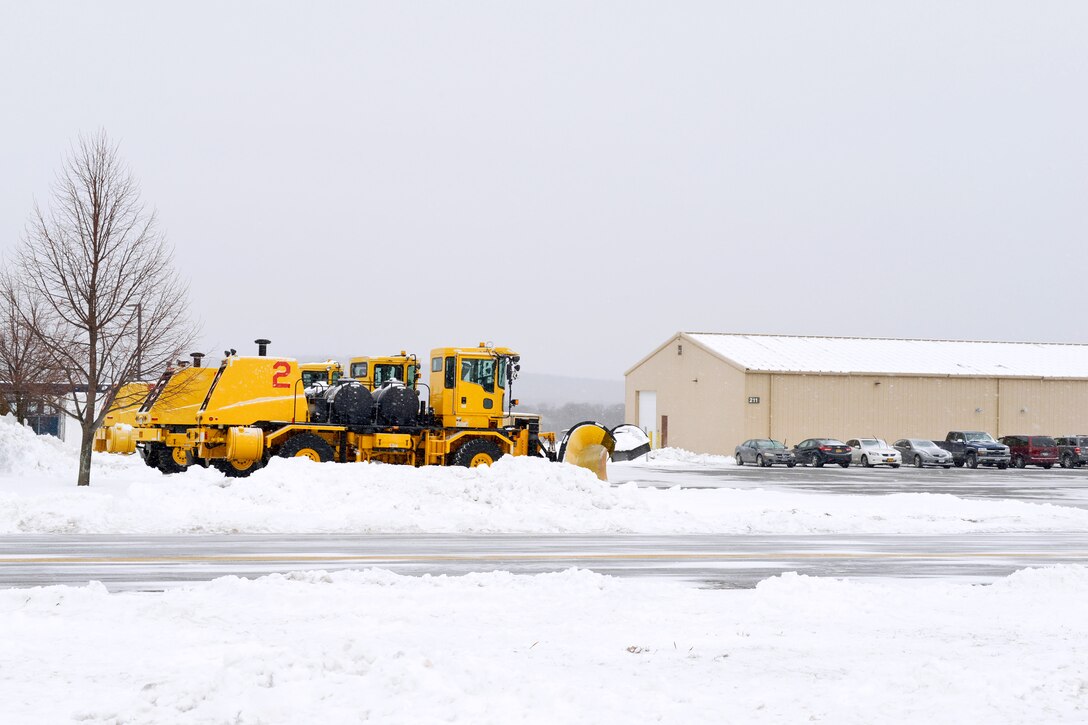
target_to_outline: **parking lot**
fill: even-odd
[[[829,466],[818,468],[799,466],[791,469],[783,466],[760,468],[748,465],[655,465],[649,462],[635,465],[612,464],[609,479],[614,483],[637,482],[640,486],[700,488],[725,487],[836,493],[884,495],[895,493],[918,493],[947,494],[965,498],[1010,499],[1088,508],[1088,468],[1072,469],[1053,468],[1049,470],[1035,468],[999,470],[995,468],[955,469],[901,467],[897,469]]]

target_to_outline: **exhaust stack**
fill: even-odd
[[[254,341],[258,346],[258,356],[263,357],[267,355],[267,347],[271,341],[267,339],[262,338]]]
[[[200,368],[202,365],[202,358],[206,355],[201,352],[194,352],[189,354],[193,358],[192,367],[196,368]]]

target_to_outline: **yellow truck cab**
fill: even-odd
[[[343,369],[340,363],[330,359],[323,362],[305,363],[300,364],[303,388],[311,388],[315,385],[332,386],[342,377]]]
[[[415,388],[418,378],[420,366],[415,355],[410,355],[402,350],[398,355],[377,357],[365,356],[351,358],[349,362],[349,378],[357,381],[370,390],[375,390],[379,388],[385,383],[393,379],[398,380],[410,388]]]
[[[520,355],[507,348],[490,347],[482,343],[476,348],[443,347],[432,350],[430,381],[432,408],[444,427],[497,428],[506,416],[506,391],[512,373],[519,367]]]

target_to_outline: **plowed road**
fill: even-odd
[[[0,536],[0,587],[20,587],[100,581],[112,590],[157,590],[177,584],[229,575],[252,577],[295,570],[384,568],[406,574],[458,575],[470,572],[503,570],[518,573],[537,573],[578,567],[619,576],[672,577],[715,588],[750,587],[764,578],[788,571],[821,576],[854,577],[957,577],[986,582],[1024,567],[1088,562],[1088,534],[981,534],[948,536],[712,535],[654,536],[634,535],[354,535]]]

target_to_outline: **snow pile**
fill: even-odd
[[[725,456],[696,453],[678,448],[668,447],[652,450],[635,460],[628,463],[626,465],[650,464],[655,466],[672,464],[685,465],[695,464],[700,465],[724,465],[729,466],[737,464],[733,456]]]
[[[1081,604],[1088,596],[1088,570],[1080,566],[1021,571],[989,587],[926,581],[846,581],[787,575],[764,581],[755,590],[700,590],[665,581],[616,579],[578,570],[531,576],[496,573],[460,577],[404,577],[380,570],[275,575],[252,581],[228,578],[159,593],[108,594],[101,585],[0,591],[1,691],[6,721],[64,723],[256,722],[510,723],[718,723],[723,722],[944,723],[1083,722],[1083,684],[1088,665],[1088,624]]]
[[[0,475],[13,475],[18,476],[48,474],[61,474],[70,468],[77,459],[78,453],[72,449],[65,446],[63,442],[53,436],[39,436],[31,429],[18,423],[10,413],[0,417]]]
[[[505,457],[492,466],[473,469],[360,464],[314,463],[304,459],[273,459],[267,467],[243,479],[227,479],[215,470],[198,468],[169,477],[145,466],[138,456],[95,455],[91,487],[75,487],[76,452],[14,426],[0,423],[5,469],[0,472],[0,533],[273,533],[278,532],[387,533],[788,533],[947,533],[1088,530],[1088,510],[1015,501],[962,499],[948,495],[916,494],[870,496],[753,490],[640,488],[634,483],[609,485],[585,470],[538,459]],[[632,480],[639,469],[624,464],[611,468],[615,480]]]

